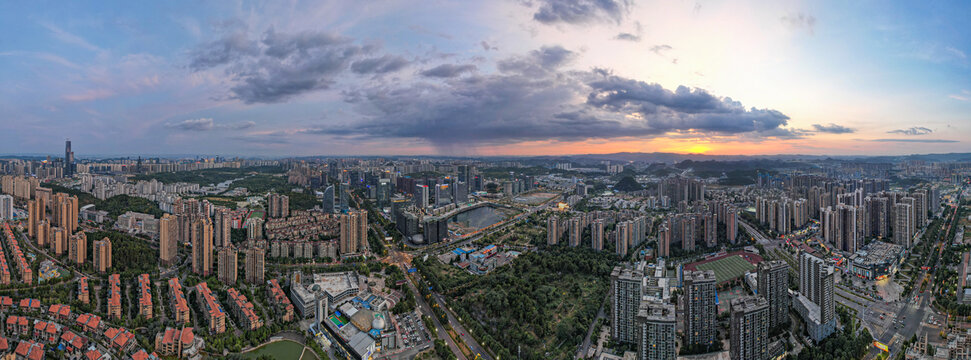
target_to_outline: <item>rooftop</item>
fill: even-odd
[[[314,284],[309,287],[313,292],[318,287],[330,297],[334,298],[338,298],[342,295],[348,292],[355,292],[359,291],[358,275],[352,272],[342,272],[338,273],[314,274]]]
[[[669,303],[664,303],[657,301],[642,301],[638,310],[637,317],[644,318],[651,322],[667,322],[674,323],[676,320],[675,313],[676,313],[674,305]]]
[[[751,311],[759,309],[757,308],[768,307],[768,302],[764,297],[758,296],[741,296],[743,297],[738,297],[731,300],[730,304],[732,311]]]

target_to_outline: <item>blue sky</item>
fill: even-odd
[[[971,2],[852,1],[671,1],[607,0],[385,1],[360,2],[5,2],[0,8],[0,110],[0,153],[58,153],[69,136],[79,154],[349,155],[376,154],[514,155],[635,151],[701,152],[719,154],[889,154],[970,151],[971,117]]]

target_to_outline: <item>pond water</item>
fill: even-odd
[[[462,212],[448,219],[450,223],[457,223],[459,226],[473,230],[477,230],[499,222],[509,217],[508,210],[501,210],[491,206],[483,206],[478,208]]]

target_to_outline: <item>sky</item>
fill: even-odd
[[[67,137],[78,155],[173,155],[177,154],[291,156],[318,155],[443,155],[460,156],[543,155],[634,152],[855,155],[971,152],[971,1],[540,0],[439,1],[371,0],[367,1],[141,1],[1,2],[0,12],[0,154],[61,154]]]

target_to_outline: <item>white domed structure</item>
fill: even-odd
[[[385,321],[383,317],[375,317],[373,321],[372,322],[372,329],[384,330],[386,325]]]

